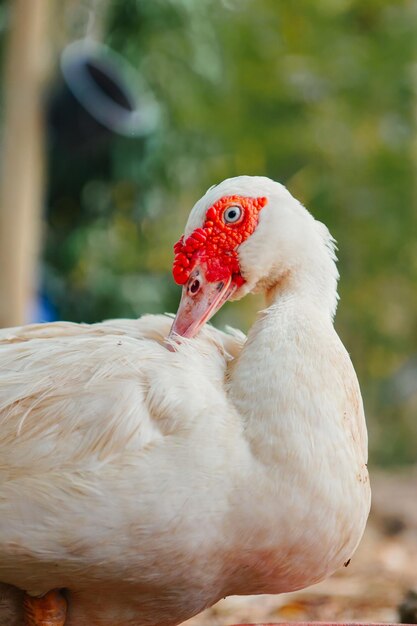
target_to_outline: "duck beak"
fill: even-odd
[[[236,288],[231,276],[219,282],[208,282],[205,278],[205,268],[203,263],[199,263],[191,273],[188,282],[183,286],[182,295],[178,310],[168,338],[175,339],[175,336],[179,336],[191,338],[197,334],[201,328],[221,307],[232,295]]]

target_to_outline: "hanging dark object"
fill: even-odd
[[[72,151],[94,151],[113,135],[136,136],[149,133],[155,125],[157,115],[155,102],[139,83],[139,77],[125,61],[105,46],[88,40],[74,42],[65,48],[61,57],[61,81],[50,101],[48,109],[48,120],[52,142]],[[137,85],[136,91],[131,85]]]

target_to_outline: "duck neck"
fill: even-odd
[[[299,278],[292,280],[288,276],[285,281],[278,283],[266,293],[268,308],[260,313],[249,333],[247,341],[240,355],[234,363],[230,373],[230,391],[231,397],[245,424],[246,437],[254,454],[266,463],[272,463],[280,456],[307,449],[299,439],[305,436],[311,445],[313,433],[317,433],[326,427],[322,422],[327,418],[321,410],[321,399],[323,392],[330,393],[326,386],[332,383],[324,379],[329,342],[333,343],[336,336],[333,327],[329,299],[320,298],[320,294],[309,290],[308,285]]]

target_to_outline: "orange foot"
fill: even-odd
[[[25,593],[24,602],[24,622],[25,626],[64,626],[66,618],[67,604],[65,599],[59,590],[55,589],[40,597],[32,597]]]

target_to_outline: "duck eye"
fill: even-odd
[[[223,219],[225,223],[235,223],[239,221],[242,215],[242,209],[240,206],[234,205],[229,207],[224,211],[223,215]]]

